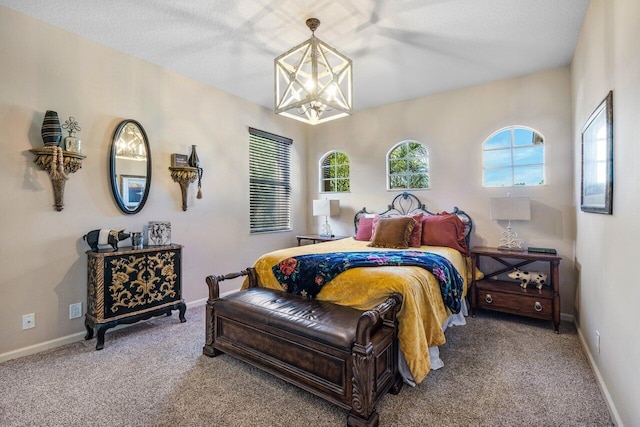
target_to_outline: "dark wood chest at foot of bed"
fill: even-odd
[[[380,420],[375,408],[379,399],[390,390],[397,394],[403,383],[397,371],[397,327],[396,312],[401,302],[400,296],[394,295],[374,309],[366,312],[321,301],[299,297],[285,292],[253,287],[218,299],[218,280],[225,276],[211,276],[207,279],[210,289],[210,298],[207,304],[207,330],[204,354],[211,356],[227,353],[350,411],[347,422],[351,426],[377,426]]]

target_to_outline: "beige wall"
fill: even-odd
[[[574,221],[571,122],[570,75],[568,67],[564,67],[517,78],[500,81],[360,112],[351,117],[313,128],[309,142],[307,166],[309,170],[308,189],[310,199],[320,196],[341,199],[342,216],[330,220],[334,234],[353,234],[352,215],[364,206],[371,212],[381,212],[399,192],[386,190],[385,160],[388,150],[399,141],[413,139],[425,144],[430,151],[431,190],[413,191],[433,212],[449,210],[456,206],[466,211],[476,221],[471,245],[497,245],[505,223],[489,220],[489,201],[492,196],[529,195],[532,202],[532,220],[513,222],[514,228],[529,246],[554,247],[563,258],[561,264],[561,285],[562,313],[572,315],[575,284],[573,261]],[[547,162],[546,185],[538,187],[482,188],[482,142],[495,131],[508,125],[524,125],[535,129],[544,135]],[[340,150],[349,155],[351,162],[351,194],[318,194],[318,161],[329,150]],[[315,221],[309,227],[319,227]]]
[[[1,229],[4,243],[0,248],[0,293],[4,302],[0,314],[0,358],[8,352],[81,332],[84,328],[82,319],[68,320],[68,304],[81,302],[86,310],[86,245],[80,238],[88,231],[99,228],[139,230],[150,220],[166,220],[172,222],[172,241],[186,245],[183,252],[183,295],[188,302],[207,297],[205,275],[234,271],[248,266],[263,252],[295,244],[295,234],[305,231],[307,210],[305,165],[305,125],[275,116],[272,111],[30,18],[0,6],[0,159]],[[248,126],[293,138],[293,232],[249,236],[248,173]],[[143,125],[149,137],[153,162],[153,177],[147,205],[138,215],[125,215],[118,210],[111,194],[108,173],[108,155],[112,134],[121,119],[136,119]],[[72,115],[79,121],[85,158],[82,169],[71,176],[66,185],[63,212],[54,211],[51,185],[47,173],[36,169],[30,148],[41,147],[40,126],[46,109],[57,110],[62,119]],[[192,184],[188,211],[182,212],[179,186],[171,180],[168,169],[171,153],[188,153],[191,144],[196,144],[204,171],[202,200],[196,200]],[[22,314],[36,313],[36,329],[21,331]],[[223,283],[223,292],[238,287],[239,283]]]
[[[637,217],[640,209],[640,136],[640,2],[633,0],[592,0],[589,7],[577,46],[572,65],[572,87],[574,132],[573,137],[574,150],[576,215],[577,219],[576,262],[579,272],[576,319],[595,365],[615,405],[619,422],[629,426],[640,425],[640,369],[638,365],[640,357],[639,309],[640,289],[635,278],[636,249],[640,240]],[[581,129],[588,117],[610,90],[613,90],[614,109],[614,172],[613,215],[584,213],[579,209],[580,191]],[[596,348],[596,331],[600,332],[601,348],[599,354]]]
[[[82,332],[82,319],[68,320],[68,304],[86,300],[86,248],[80,237],[92,228],[139,229],[150,220],[171,220],[173,241],[184,244],[184,296],[189,302],[206,297],[204,276],[245,267],[264,251],[294,244],[294,234],[319,228],[316,219],[308,215],[312,199],[318,197],[318,161],[325,152],[336,149],[346,152],[352,160],[352,193],[334,196],[342,201],[342,215],[331,221],[335,234],[352,234],[352,214],[365,205],[370,211],[382,211],[397,193],[386,191],[384,158],[391,145],[406,139],[416,139],[430,148],[432,189],[415,193],[434,211],[449,210],[455,205],[467,211],[477,222],[471,244],[496,245],[502,225],[488,219],[489,198],[500,194],[530,195],[533,220],[514,224],[528,245],[556,247],[562,257],[562,313],[574,314],[574,293],[577,321],[604,382],[625,424],[634,425],[640,418],[634,398],[640,394],[637,361],[640,356],[640,340],[636,331],[638,291],[631,274],[633,251],[639,240],[633,214],[638,210],[638,129],[640,121],[640,56],[638,51],[640,3],[629,0],[592,0],[571,70],[562,68],[381,107],[308,130],[296,122],[277,118],[272,112],[215,89],[0,7],[0,187],[3,198],[0,227],[5,243],[0,250],[0,287],[5,303],[0,313],[0,359],[18,349]],[[247,133],[248,125],[293,138],[294,232],[248,236]],[[579,196],[580,131],[582,123],[610,88],[615,91],[615,183],[613,216],[581,213],[575,201]],[[481,142],[494,131],[507,125],[526,125],[545,135],[547,154],[547,186],[533,188],[487,189],[481,187]],[[110,138],[118,122],[126,117],[140,121],[149,135],[153,159],[153,182],[146,208],[135,216],[121,215],[111,197],[107,171]],[[67,182],[64,211],[55,213],[50,182],[45,172],[36,170],[29,148],[40,147],[39,125],[46,109],[57,110],[63,119],[73,114],[81,124],[85,163]],[[197,201],[192,187],[188,212],[181,212],[179,186],[171,181],[167,170],[171,152],[187,153],[189,145],[196,144],[204,168],[203,199]],[[21,315],[35,311],[37,328],[21,331]],[[593,339],[597,329],[602,335],[602,353],[596,354]],[[238,286],[226,283],[223,292]]]

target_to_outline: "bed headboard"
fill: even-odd
[[[385,216],[401,216],[422,213],[426,215],[437,215],[428,210],[425,204],[420,201],[417,196],[407,192],[404,192],[394,197],[394,198],[386,211],[378,214]],[[473,222],[470,216],[456,206],[451,213],[456,214],[465,224],[465,239],[468,247],[470,245],[470,236],[473,226]],[[354,227],[357,234],[358,224],[360,219],[367,215],[372,215],[369,211],[364,207],[354,215]]]

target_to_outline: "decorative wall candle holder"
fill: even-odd
[[[199,175],[199,168],[193,167],[169,167],[173,181],[179,183],[181,189],[182,201],[182,210],[185,211],[187,210],[187,197],[189,185],[197,179]]]
[[[48,172],[52,183],[54,195],[55,209],[59,211],[63,210],[63,203],[65,183],[69,174],[74,173],[82,167],[82,160],[87,157],[78,153],[66,151],[57,146],[49,146],[42,148],[32,149],[28,150],[35,155],[34,162],[42,169]]]

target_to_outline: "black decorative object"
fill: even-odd
[[[99,249],[99,245],[111,245],[114,251],[118,251],[118,242],[126,239],[130,237],[130,233],[125,233],[124,230],[116,230],[98,229],[88,232],[83,238],[94,252]]]
[[[191,167],[198,168],[200,164],[199,158],[196,149],[196,145],[192,145],[191,153],[189,159],[189,166]]]
[[[197,153],[196,149],[196,145],[192,145],[191,153],[189,159],[189,167],[193,167],[198,169],[198,185],[197,200],[202,198],[201,186],[201,182],[203,173],[203,169],[200,166],[200,162]]]
[[[41,130],[41,133],[45,146],[59,146],[62,136],[62,132],[57,112],[55,111],[47,110],[45,114]]]

